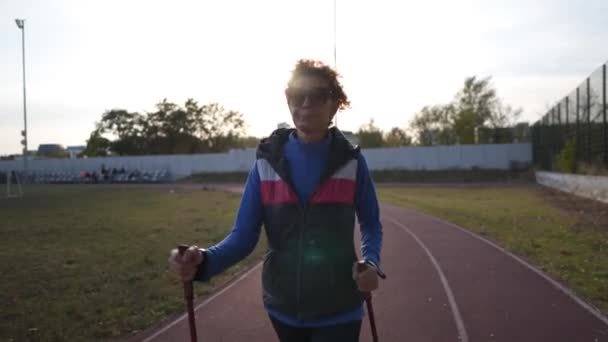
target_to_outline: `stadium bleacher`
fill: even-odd
[[[69,184],[80,183],[84,184],[107,183],[162,183],[170,181],[170,174],[168,170],[136,170],[138,169],[127,170],[123,168],[119,170],[115,169],[100,170],[71,172],[33,172],[31,177],[35,183],[44,184]]]

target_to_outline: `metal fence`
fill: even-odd
[[[545,170],[565,172],[574,172],[589,173],[583,168],[599,170],[608,170],[608,133],[606,95],[607,90],[606,71],[607,67],[605,63],[594,72],[574,90],[560,101],[552,108],[537,122],[532,127],[533,159],[538,168]]]

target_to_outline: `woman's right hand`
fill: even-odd
[[[199,266],[204,260],[204,254],[198,247],[193,245],[188,248],[184,253],[180,255],[178,248],[171,250],[169,260],[169,264],[170,268],[179,279],[184,282],[192,281],[197,272]]]

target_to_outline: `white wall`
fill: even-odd
[[[539,184],[553,188],[562,191],[572,193],[579,196],[593,199],[608,203],[608,177],[600,176],[575,175],[549,172],[536,172],[536,179]]]
[[[511,161],[532,164],[532,149],[531,144],[523,144],[464,145],[436,146],[427,147],[423,146],[373,149],[363,150],[364,155],[369,165],[370,169],[375,170],[397,169],[412,170],[437,170],[460,169],[469,169],[476,167],[483,169],[509,169]]]
[[[483,169],[508,169],[511,162],[517,162],[531,164],[532,160],[532,148],[530,143],[518,144],[466,145],[364,149],[363,153],[371,170],[386,170],[390,169],[417,170],[469,169],[476,167]],[[32,160],[28,162],[28,166],[31,171],[43,173],[56,172],[74,172],[99,170],[104,163],[107,168],[118,168],[146,170],[169,170],[172,176],[176,178],[187,176],[193,173],[212,172],[249,171],[255,160],[255,148],[244,150],[233,150],[228,153],[218,154],[176,155],[119,157],[76,159],[60,159]],[[21,170],[23,166],[23,161],[0,161],[0,171],[15,170]]]

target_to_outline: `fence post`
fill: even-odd
[[[568,95],[565,99],[565,109],[566,127],[565,131],[567,136],[569,132],[569,97]]]
[[[602,107],[602,116],[603,122],[602,124],[604,132],[603,137],[604,135],[604,166],[608,166],[608,123],[606,123],[606,63],[602,67],[602,103],[604,104]]]
[[[556,145],[556,132],[554,112],[554,107],[552,107],[549,112],[549,130],[550,134],[549,147],[549,153],[548,158],[549,168],[552,172],[553,170],[555,165],[554,164],[554,160]]]
[[[587,159],[587,163],[591,163],[591,119],[590,121],[591,113],[591,106],[590,101],[591,97],[590,90],[590,77],[588,77],[586,81],[587,91],[587,95],[586,93],[587,99],[586,103],[587,119],[587,146],[586,150]]]
[[[575,152],[576,150],[575,157],[575,168],[578,168],[578,163],[580,159],[580,151],[582,147],[581,145],[580,136],[580,87],[577,87],[576,92],[576,131],[575,135],[576,147]]]
[[[556,109],[557,119],[557,153],[558,153],[562,150],[564,143],[564,135],[562,122],[561,113],[561,102],[557,102],[559,103],[556,105],[557,111]]]

